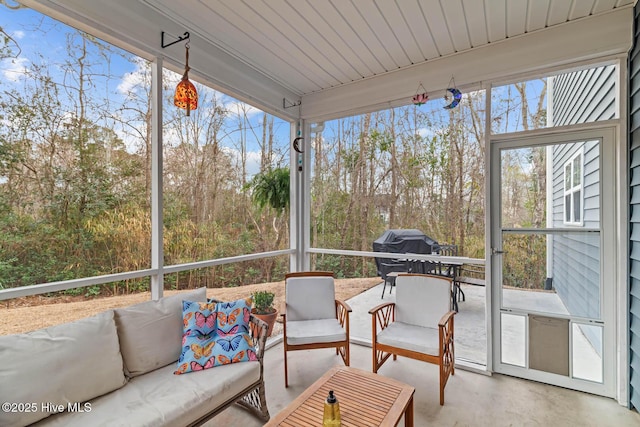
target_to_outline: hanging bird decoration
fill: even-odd
[[[426,103],[428,99],[428,95],[426,90],[420,81],[416,94],[413,96],[412,101],[414,105],[419,106],[420,106]],[[421,88],[423,92],[420,92]]]

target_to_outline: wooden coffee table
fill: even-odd
[[[396,426],[404,414],[405,426],[413,427],[413,396],[416,388],[393,379],[376,374],[349,367],[337,367],[330,370],[269,421],[265,426],[289,426],[293,427],[312,426],[322,426],[324,402],[331,389],[339,401],[342,424],[343,427],[356,426]]]

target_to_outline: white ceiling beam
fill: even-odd
[[[478,88],[482,82],[503,79],[509,76],[552,68],[589,60],[627,53],[631,46],[632,40],[633,7],[624,7],[599,15],[589,17],[493,43],[463,52],[425,62],[414,66],[365,79],[345,85],[306,95],[302,97],[301,114],[303,118],[312,121],[322,121],[408,103],[421,82],[431,97],[444,95],[444,91],[453,76],[459,88]]]
[[[155,56],[164,57],[164,66],[182,75],[184,64],[184,41],[165,49],[161,47],[161,31],[176,37],[190,30],[190,75],[193,79],[272,114],[289,119],[295,119],[298,115],[297,108],[283,109],[283,98],[290,104],[299,101],[299,95],[285,88],[251,67],[230,55],[201,37],[190,29],[178,24],[139,1],[125,0],[20,0],[27,6],[91,34],[148,60],[153,60]]]

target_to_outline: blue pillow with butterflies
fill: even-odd
[[[248,298],[227,302],[218,302],[216,305],[216,310],[217,314],[216,319],[216,332],[223,337],[232,334],[245,333],[249,333],[249,321],[253,299],[249,296]]]
[[[184,335],[192,334],[209,335],[215,331],[216,323],[216,303],[204,302],[183,301],[183,319]]]
[[[183,309],[184,330],[182,342],[182,349],[175,374],[180,374],[212,368],[216,366],[247,361],[258,361],[254,344],[249,332],[248,320],[250,311],[243,310],[251,306],[251,298],[226,303],[195,303],[183,302]],[[212,322],[211,318],[218,320]]]

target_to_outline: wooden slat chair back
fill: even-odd
[[[285,306],[281,313],[283,320],[285,387],[288,387],[288,372],[287,351],[323,348],[336,348],[336,353],[341,355],[346,366],[350,364],[349,339],[349,315],[351,308],[345,303],[335,298],[335,286],[333,272],[305,272],[290,273],[285,276]]]
[[[454,319],[455,311],[450,310],[452,279],[447,277],[422,274],[400,274],[396,280],[396,302],[382,304],[368,311],[372,316],[372,362],[373,370],[375,374],[392,354],[395,361],[398,355],[439,365],[440,387],[440,404],[444,405],[444,389],[450,375],[454,375]]]

